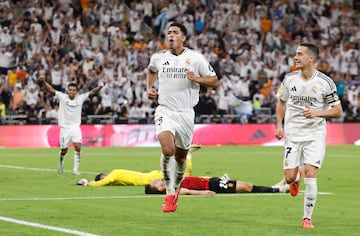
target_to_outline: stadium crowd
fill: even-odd
[[[360,122],[359,105],[360,79],[360,13],[352,1],[267,0],[263,1],[235,0],[140,0],[136,1],[120,0],[30,0],[0,0],[0,111],[2,124],[43,124],[56,123],[58,102],[39,85],[38,78],[43,75],[55,89],[65,91],[67,84],[72,81],[77,82],[80,93],[91,90],[104,78],[108,78],[109,84],[101,90],[99,96],[92,97],[83,107],[83,123],[151,123],[156,101],[150,101],[146,95],[146,73],[150,55],[159,50],[166,49],[165,38],[168,24],[173,21],[183,22],[188,30],[188,46],[202,52],[212,64],[220,80],[220,86],[216,89],[201,89],[199,104],[195,107],[197,123],[242,122],[272,122],[276,102],[276,91],[285,74],[294,70],[293,56],[298,44],[305,41],[318,45],[322,56],[316,68],[334,78],[344,110],[344,117],[333,122]]]

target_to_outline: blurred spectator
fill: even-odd
[[[352,107],[352,115],[355,116],[358,114],[359,101],[359,97],[360,87],[354,84],[353,83],[347,91],[348,98],[349,102]]]
[[[229,90],[224,90],[224,92],[219,95],[218,104],[217,102],[217,107],[218,109],[217,114],[222,115],[230,114],[231,113],[230,109],[231,97],[229,94]]]
[[[331,74],[330,72],[330,77],[333,78],[337,88],[337,93],[340,99],[341,100],[342,100],[344,95],[346,91],[345,92],[346,87],[346,83],[344,79],[344,77],[340,76],[339,73],[332,72]]]
[[[0,73],[3,74],[7,74],[8,70],[9,70],[15,67],[15,48],[14,48],[10,46],[1,46],[0,51]]]
[[[142,113],[142,119],[141,123],[145,123],[144,124],[148,123],[152,123],[153,121],[154,114],[155,110],[154,106],[153,108],[151,102],[147,99],[143,99],[142,104],[140,108]]]
[[[7,78],[8,84],[12,90],[15,86],[15,85],[18,81],[18,76],[16,72],[16,71],[15,67],[14,69],[8,70],[7,74]],[[21,82],[19,85],[21,86]]]
[[[108,86],[103,87],[100,92],[101,107],[100,114],[103,115],[113,115],[112,106],[112,99],[113,99],[112,95]]]
[[[353,121],[354,115],[353,117],[353,112],[354,108],[352,104],[350,102],[348,98],[348,97],[347,93],[345,93],[342,100],[341,101],[342,106],[343,110],[343,117],[342,117],[338,120],[339,122],[348,121]]]
[[[55,64],[54,66],[51,64],[49,64],[50,70],[51,80],[51,84],[54,88],[54,89],[59,91],[63,91],[63,86],[62,88],[63,82],[63,74],[59,64]]]
[[[145,117],[141,109],[141,104],[139,104],[137,100],[133,100],[132,104],[130,106],[129,112],[128,117],[129,115],[129,122],[132,123],[139,123],[140,119],[144,119]]]
[[[25,95],[25,99],[26,109],[29,110],[37,110],[36,107],[37,106],[39,97],[38,98],[39,92],[39,88],[33,85],[34,86],[26,86],[25,90],[24,91]]]
[[[39,124],[39,120],[36,114],[36,110],[32,109],[30,109],[26,111],[26,124]]]
[[[21,112],[18,110],[22,110],[23,108],[24,103],[25,99],[24,92],[21,87],[21,85],[17,85],[13,91],[12,90],[12,95],[10,109],[16,114]]]
[[[53,123],[57,122],[58,118],[58,116],[59,104],[57,103],[53,104],[55,105],[48,107],[51,108],[47,110],[46,113],[45,117],[50,121],[50,124],[53,119],[54,122]]]
[[[158,35],[163,32],[166,25],[168,21],[167,14],[168,9],[169,8],[166,7],[162,8],[160,13],[156,16],[154,24],[154,27],[156,35]]]
[[[100,115],[102,107],[99,101],[99,97],[96,95],[95,95],[88,101],[84,104],[84,110],[86,115]]]
[[[11,32],[10,32],[11,30],[6,26],[1,28],[3,29],[2,30],[0,34],[0,44],[4,46],[10,46],[11,42],[12,44],[13,36]]]
[[[6,106],[0,97],[0,118],[5,118],[6,114]]]
[[[180,1],[153,1],[149,0],[123,1],[81,1],[77,4],[67,0],[60,3],[53,1],[32,1],[30,5],[25,1],[4,1],[0,5],[1,18],[0,31],[0,75],[4,76],[0,85],[1,97],[8,111],[13,112],[11,101],[16,87],[24,88],[36,86],[36,81],[39,76],[44,76],[56,86],[65,87],[69,81],[76,81],[80,91],[86,91],[98,85],[99,79],[106,77],[109,81],[109,92],[112,96],[111,109],[125,121],[134,99],[143,106],[144,88],[143,79],[150,54],[166,49],[165,37],[167,24],[175,20],[187,25],[189,33],[186,44],[203,53],[219,76],[221,85],[214,94],[201,94],[202,99],[196,108],[199,114],[208,110],[207,103],[209,97],[215,100],[215,109],[211,108],[212,112],[224,112],[226,104],[219,105],[224,99],[225,90],[232,97],[230,106],[239,108],[242,103],[252,102],[254,94],[259,90],[270,105],[275,102],[273,94],[278,85],[289,71],[295,70],[293,56],[299,43],[306,41],[320,46],[322,54],[317,66],[319,70],[332,75],[337,85],[340,99],[346,94],[355,111],[357,93],[347,94],[353,84],[358,84],[360,62],[359,47],[360,33],[359,12],[351,7],[352,1],[340,2],[313,1],[310,5],[305,1],[297,1],[286,4],[279,0],[271,1]],[[39,103],[35,109],[39,112],[47,101],[55,102],[48,93],[39,92]]]
[[[10,89],[8,84],[7,83],[3,83],[1,84],[0,85],[0,100],[2,100],[3,104],[4,102],[6,108],[9,108],[11,99],[12,98],[11,89]]]

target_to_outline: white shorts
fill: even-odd
[[[175,141],[175,146],[184,149],[189,149],[192,142],[193,135],[194,129],[194,122],[195,114],[193,109],[190,109],[178,111],[174,111],[159,105],[156,109],[154,119],[156,127],[156,135],[158,135],[164,131],[170,131],[174,135]]]
[[[65,127],[67,128],[62,127],[60,130],[60,147],[61,149],[66,148],[68,148],[69,145],[73,143],[82,143],[82,134],[80,126],[74,126],[70,127]]]
[[[284,146],[284,150],[283,169],[292,169],[298,167],[303,168],[303,164],[309,164],[316,167],[321,168],[324,159],[325,153],[325,146],[326,148],[325,138],[318,138],[314,140],[296,142],[286,140]]]

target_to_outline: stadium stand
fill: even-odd
[[[199,104],[195,107],[197,123],[264,123],[273,122],[277,89],[285,74],[295,69],[292,57],[299,42],[306,41],[319,45],[322,59],[318,62],[318,69],[332,77],[336,82],[345,113],[343,117],[331,122],[359,122],[360,64],[360,12],[356,1],[319,1],[291,0],[284,4],[281,0],[265,1],[236,0],[222,1],[207,0],[193,1],[174,0],[170,1],[146,0],[129,1],[95,0],[60,0],[56,1],[46,0],[29,1],[21,0],[0,0],[0,112],[2,125],[19,124],[56,124],[57,101],[39,86],[37,78],[44,75],[56,89],[65,90],[67,82],[76,81],[82,93],[94,87],[105,76],[110,82],[106,92],[84,105],[83,124],[142,124],[151,123],[156,101],[149,101],[146,97],[146,66],[151,54],[166,47],[165,37],[168,24],[173,21],[183,22],[189,30],[188,46],[200,51],[205,55],[217,72],[221,84],[216,90],[202,91]]]

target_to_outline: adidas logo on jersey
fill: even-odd
[[[296,92],[296,87],[294,85],[293,89],[292,87],[290,91],[292,91]]]
[[[161,65],[163,65],[164,66],[169,65],[171,64],[167,61]]]

